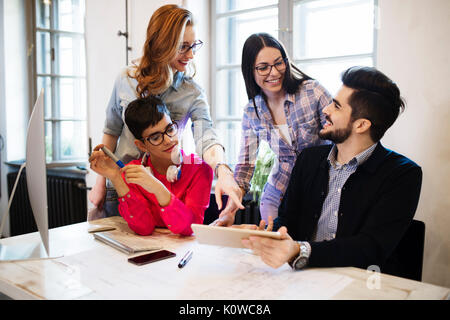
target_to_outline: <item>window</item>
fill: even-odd
[[[284,0],[214,0],[212,7],[213,50],[212,55],[212,114],[218,132],[226,149],[226,161],[231,164],[235,164],[239,154],[241,123],[243,109],[248,101],[240,66],[243,45],[248,36],[257,32],[266,32],[278,38],[284,45],[294,63],[305,73],[321,82],[334,95],[340,85],[340,73],[352,65],[374,65],[375,53],[375,29],[374,0],[304,0],[300,1]]]
[[[239,150],[242,113],[242,109],[248,101],[240,65],[243,45],[245,41],[252,33],[261,32],[266,32],[276,36],[278,27],[278,9],[277,0],[216,0],[216,7],[212,6],[215,13],[215,37],[211,37],[216,40],[212,45],[216,52],[212,56],[214,74],[215,85],[212,86],[213,106],[212,114],[218,132],[226,150],[226,163],[235,164]]]
[[[35,70],[34,77],[38,93],[43,87],[45,94],[45,116],[46,156],[47,162],[67,162],[85,160],[87,155],[87,139],[86,116],[87,112],[85,46],[84,31],[84,19],[85,5],[84,0],[35,0]]]
[[[293,37],[293,56],[295,64],[305,73],[318,80],[334,95],[340,86],[340,75],[346,68],[356,65],[374,66],[374,47],[374,0],[317,0],[315,1],[298,1],[294,2]]]

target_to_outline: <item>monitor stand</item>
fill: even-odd
[[[27,241],[26,243],[14,244],[0,244],[0,262],[8,262],[19,261],[34,260],[53,259],[62,257],[64,255],[56,253],[53,249],[48,255],[42,242],[39,239],[35,241]]]

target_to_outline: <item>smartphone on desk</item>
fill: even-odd
[[[158,251],[142,255],[131,258],[128,259],[128,262],[138,265],[143,265],[154,262],[173,257],[177,256],[176,255],[175,253],[165,250],[162,250]]]

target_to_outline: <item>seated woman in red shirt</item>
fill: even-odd
[[[140,235],[148,235],[152,233],[155,227],[166,227],[174,233],[184,235],[192,235],[191,223],[203,224],[204,212],[209,205],[210,193],[213,177],[212,168],[194,154],[186,155],[180,148],[178,144],[178,132],[176,123],[172,122],[168,110],[162,101],[153,97],[131,101],[125,112],[125,122],[135,138],[134,143],[145,154],[141,159],[131,161],[124,168],[120,169],[115,162],[100,150],[104,145],[97,145],[89,160],[91,169],[97,173],[111,180],[119,196],[119,212],[126,221],[131,229]]]

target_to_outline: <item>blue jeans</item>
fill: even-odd
[[[111,187],[107,187],[106,190],[106,195],[103,207],[104,211],[105,211],[106,217],[116,216],[120,216],[120,214],[118,210],[118,206],[119,202],[118,201],[118,197],[117,193],[115,189]]]

